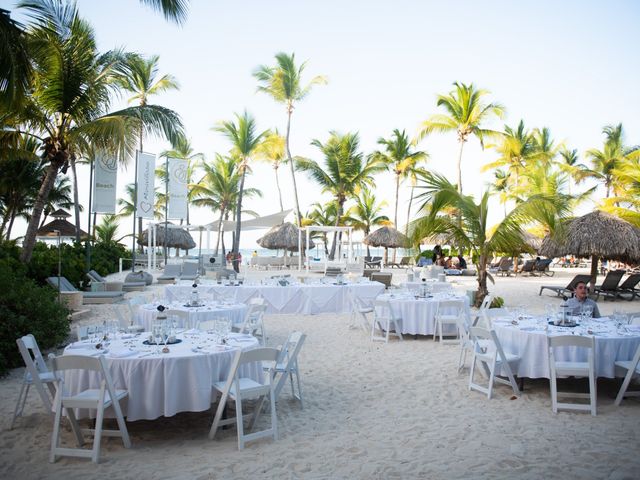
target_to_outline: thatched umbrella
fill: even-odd
[[[612,215],[597,210],[586,215],[568,221],[564,226],[562,236],[559,235],[555,238],[548,236],[544,238],[539,253],[548,257],[557,257],[567,255],[574,255],[580,257],[592,257],[591,272],[591,289],[595,287],[599,259],[616,260],[631,263],[640,262],[640,229],[625,221]]]
[[[378,229],[365,237],[363,241],[366,245],[377,247],[381,246],[385,248],[384,259],[384,263],[387,264],[388,252],[388,248],[408,248],[410,245],[410,239],[393,227],[385,226]]]
[[[196,244],[190,233],[185,229],[169,224],[166,246],[172,248],[188,250],[194,248]],[[165,230],[164,225],[156,225],[156,244],[160,246],[165,244]],[[138,239],[138,244],[144,246],[148,244],[148,227],[142,233]]]
[[[290,222],[286,222],[273,227],[263,236],[256,242],[262,247],[268,249],[279,250],[281,249],[287,251],[294,252],[298,251],[299,230],[296,225]],[[302,248],[306,249],[306,240],[305,236],[302,236]],[[315,245],[311,238],[309,241],[309,248],[313,248]]]

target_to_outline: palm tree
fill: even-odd
[[[328,83],[324,76],[315,76],[306,86],[302,86],[302,74],[306,66],[304,61],[298,68],[295,63],[295,52],[290,55],[280,51],[275,57],[277,65],[273,67],[262,65],[255,70],[254,76],[260,84],[257,90],[270,95],[276,102],[285,104],[287,115],[287,123],[285,139],[287,161],[290,166],[293,185],[296,214],[296,224],[300,226],[301,213],[299,205],[297,186],[295,176],[295,170],[290,149],[291,117],[296,103],[304,99],[310,93],[312,86]]]
[[[615,126],[611,125],[603,127],[603,133],[605,136],[604,146],[602,150],[592,149],[586,152],[587,157],[592,161],[592,168],[590,172],[591,177],[601,181],[605,187],[606,193],[605,197],[609,198],[610,194],[618,195],[621,191],[620,186],[616,182],[614,172],[628,161],[639,158],[640,154],[640,146],[629,147],[624,145],[624,133],[622,123]]]
[[[193,205],[210,208],[211,210],[220,212],[216,244],[214,254],[217,256],[221,240],[223,255],[225,252],[223,230],[223,221],[227,220],[231,211],[236,207],[239,195],[239,187],[241,178],[239,158],[232,156],[225,157],[217,153],[213,163],[204,163],[202,167],[204,171],[203,178],[193,186]],[[244,188],[243,196],[251,198],[263,196],[259,189],[252,188]]]
[[[182,128],[179,116],[170,110],[150,105],[110,112],[112,94],[118,89],[114,80],[123,56],[118,52],[98,53],[93,29],[79,16],[75,5],[43,0],[32,0],[23,4],[34,22],[28,31],[28,41],[34,69],[30,95],[25,101],[25,107],[16,114],[28,135],[38,138],[43,144],[42,157],[47,166],[33,209],[23,244],[21,258],[25,263],[30,260],[35,243],[36,233],[47,198],[60,171],[65,173],[69,165],[90,152],[92,148],[99,148],[117,155],[122,160],[132,153],[132,133],[143,125],[150,133],[161,134],[170,139]]]
[[[108,214],[102,216],[101,223],[95,226],[96,234],[95,240],[97,243],[108,244],[117,244],[121,239],[117,239],[116,236],[119,224],[119,216],[117,215]]]
[[[507,215],[507,208],[506,204],[509,197],[509,181],[510,173],[507,172],[501,169],[496,169],[494,172],[494,181],[491,187],[492,192],[498,194],[499,196],[500,203],[503,204],[504,210],[504,217],[508,216]]]
[[[583,164],[579,162],[579,157],[577,149],[570,150],[564,147],[559,150],[561,160],[558,163],[558,167],[563,171],[569,174],[572,179],[578,184],[585,180],[589,175],[589,169]],[[571,183],[568,184],[568,191],[571,195]]]
[[[548,166],[557,156],[563,146],[562,144],[556,145],[551,135],[549,128],[545,127],[541,129],[536,128],[533,132],[533,137],[535,152],[533,156],[534,160],[542,163],[543,165]]]
[[[286,139],[280,135],[276,128],[275,132],[269,132],[256,150],[256,159],[265,161],[270,163],[274,170],[276,185],[278,190],[279,200],[281,211],[284,211],[282,198],[282,194],[279,182],[278,170],[282,162],[287,160],[285,151],[286,147]]]
[[[238,155],[239,163],[240,181],[235,217],[236,224],[235,235],[233,240],[232,255],[233,255],[232,262],[234,269],[239,273],[239,262],[235,259],[239,259],[239,250],[240,240],[242,207],[245,178],[249,160],[254,155],[255,151],[262,140],[269,131],[264,131],[260,133],[256,133],[256,124],[254,119],[246,110],[243,115],[235,114],[236,122],[230,121],[221,122],[214,130],[224,135],[232,143],[232,153]]]
[[[637,157],[629,159],[622,165],[618,167],[614,170],[614,175],[617,183],[621,185],[621,193],[617,196],[612,197],[605,199],[602,203],[601,208],[606,211],[626,220],[640,228],[640,158]]]
[[[437,114],[432,116],[422,124],[418,134],[418,140],[435,131],[444,132],[456,131],[460,147],[457,161],[458,181],[458,191],[462,194],[462,171],[461,167],[463,148],[468,139],[472,135],[478,138],[482,146],[484,146],[484,137],[498,136],[498,132],[484,128],[485,123],[493,116],[502,117],[504,113],[504,107],[497,103],[485,103],[482,98],[489,94],[488,90],[478,89],[472,84],[468,85],[456,81],[454,85],[455,89],[446,95],[438,95],[437,106],[443,106],[447,114]]]
[[[28,91],[32,73],[32,69],[27,49],[26,34],[22,25],[10,18],[10,12],[0,8],[0,104],[5,112],[20,108]]]
[[[424,151],[412,151],[412,146],[404,130],[401,133],[398,129],[394,129],[390,139],[379,138],[377,143],[384,146],[384,152],[376,151],[372,155],[385,164],[392,170],[395,176],[395,196],[394,219],[394,226],[398,229],[398,213],[399,191],[401,182],[409,176],[411,172],[421,160],[425,160],[428,156]]]
[[[305,214],[301,222],[302,226],[310,226],[314,225],[321,226],[332,226],[336,225],[338,208],[336,202],[332,200],[324,204],[324,205],[319,202],[315,202],[309,206],[313,209]],[[311,238],[321,240],[324,246],[325,256],[329,257],[328,241],[326,231],[315,231],[311,233]]]
[[[324,155],[326,167],[322,167],[315,161],[307,159],[297,159],[298,167],[302,170],[309,172],[310,176],[321,186],[323,192],[327,192],[333,195],[338,208],[335,226],[338,226],[344,211],[344,205],[347,199],[353,197],[363,187],[373,184],[372,175],[385,169],[385,165],[378,160],[372,157],[364,161],[363,154],[359,151],[359,138],[357,133],[349,133],[342,135],[332,131],[329,138],[324,144],[316,139],[312,141],[312,145],[316,146]],[[329,256],[329,261],[334,259],[338,235],[336,231]]]
[[[478,287],[475,305],[479,305],[488,293],[487,278],[492,279],[487,271],[487,265],[491,257],[496,253],[516,251],[524,244],[521,224],[530,220],[529,212],[534,204],[541,204],[547,201],[533,196],[518,205],[499,223],[492,227],[488,224],[489,213],[489,192],[485,191],[477,204],[472,196],[461,194],[456,185],[452,184],[443,176],[427,172],[418,186],[424,192],[418,196],[424,200],[420,208],[424,215],[412,223],[411,238],[417,243],[423,238],[439,234],[446,234],[452,237],[461,248],[470,251],[476,263]],[[453,207],[460,213],[461,222],[446,212]]]
[[[354,197],[355,205],[349,208],[345,217],[345,223],[353,226],[356,231],[362,231],[365,238],[371,231],[371,227],[378,225],[385,225],[389,223],[389,218],[385,215],[381,214],[382,208],[387,205],[387,201],[378,202],[374,195],[367,187],[363,187],[360,191],[358,195]],[[370,256],[370,248],[367,244],[367,256]]]
[[[170,20],[180,25],[182,25],[186,21],[188,8],[188,0],[139,0],[140,3],[148,5],[153,9],[163,14],[166,20]]]

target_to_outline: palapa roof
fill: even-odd
[[[366,236],[363,241],[367,245],[376,247],[397,248],[409,247],[411,245],[408,237],[401,233],[397,229],[388,226],[384,226]]]
[[[292,251],[298,251],[299,230],[297,226],[290,222],[286,222],[273,227],[263,236],[256,241],[262,248],[279,250],[280,249]],[[301,240],[303,248],[305,248],[306,240],[306,236],[303,234]],[[308,248],[312,248],[315,246],[314,242],[310,239]]]
[[[190,233],[184,229],[177,227],[170,223],[169,224],[167,242],[167,247],[187,250],[195,248],[196,244]],[[164,246],[165,242],[165,230],[164,225],[158,224],[156,227],[156,246]],[[138,240],[138,244],[143,246],[148,245],[148,228],[143,231]]]
[[[57,218],[38,229],[35,236],[42,237],[56,237],[59,235],[54,231],[59,231],[61,237],[75,237],[76,233],[76,228],[73,224],[66,220]],[[80,232],[81,238],[85,238],[89,235],[81,229]]]
[[[557,257],[565,255],[574,255],[580,257],[589,257],[594,256],[599,258],[634,263],[640,261],[640,230],[624,220],[601,211],[595,211],[584,216],[572,219],[565,224],[562,234],[557,235],[558,239],[546,236],[543,241],[539,253],[548,257]]]
[[[62,209],[59,209],[50,214],[52,218],[68,218],[72,216],[69,213]]]

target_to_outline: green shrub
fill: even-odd
[[[69,311],[58,303],[55,291],[49,287],[40,286],[26,275],[27,269],[8,252],[2,247],[3,252],[0,259],[0,332],[0,375],[5,373],[10,368],[14,368],[23,364],[16,345],[16,339],[29,333],[34,335],[41,349],[51,348],[61,343],[67,336],[69,332]]]
[[[502,297],[496,296],[492,301],[489,307],[490,308],[502,308],[504,305],[504,300]]]

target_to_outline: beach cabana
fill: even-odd
[[[385,251],[382,265],[387,264],[388,254],[388,248],[408,248],[410,244],[409,238],[393,227],[385,226],[378,229],[365,237],[363,242],[367,245],[375,247],[384,247]]]
[[[301,246],[304,249],[316,247],[314,241],[310,239],[308,246],[305,237],[300,246],[299,241],[299,230],[296,225],[290,222],[286,222],[272,227],[264,236],[257,240],[257,243],[263,248],[274,250],[284,250],[286,259],[286,251],[294,252],[298,252]]]
[[[595,288],[599,260],[614,260],[632,263],[640,262],[640,229],[619,218],[601,211],[597,210],[581,217],[575,218],[566,222],[560,232],[553,236],[546,235],[538,252],[550,258],[568,255],[574,255],[580,257],[591,257],[591,291]]]
[[[169,224],[167,229],[164,228],[164,224],[159,224],[154,226],[155,232],[155,241],[154,245],[163,246],[165,243],[165,231],[167,232],[166,245],[169,248],[174,248],[186,250],[195,248],[196,244],[193,238],[189,232],[183,228],[172,224]],[[142,232],[142,233],[138,239],[138,244],[142,246],[149,245],[149,227]]]
[[[60,237],[61,241],[73,241],[76,237],[76,227],[66,219],[72,215],[61,209],[58,209],[50,215],[55,219],[39,228],[36,235],[38,239],[48,240]],[[88,234],[82,230],[80,230],[80,235],[82,239],[87,238]]]

